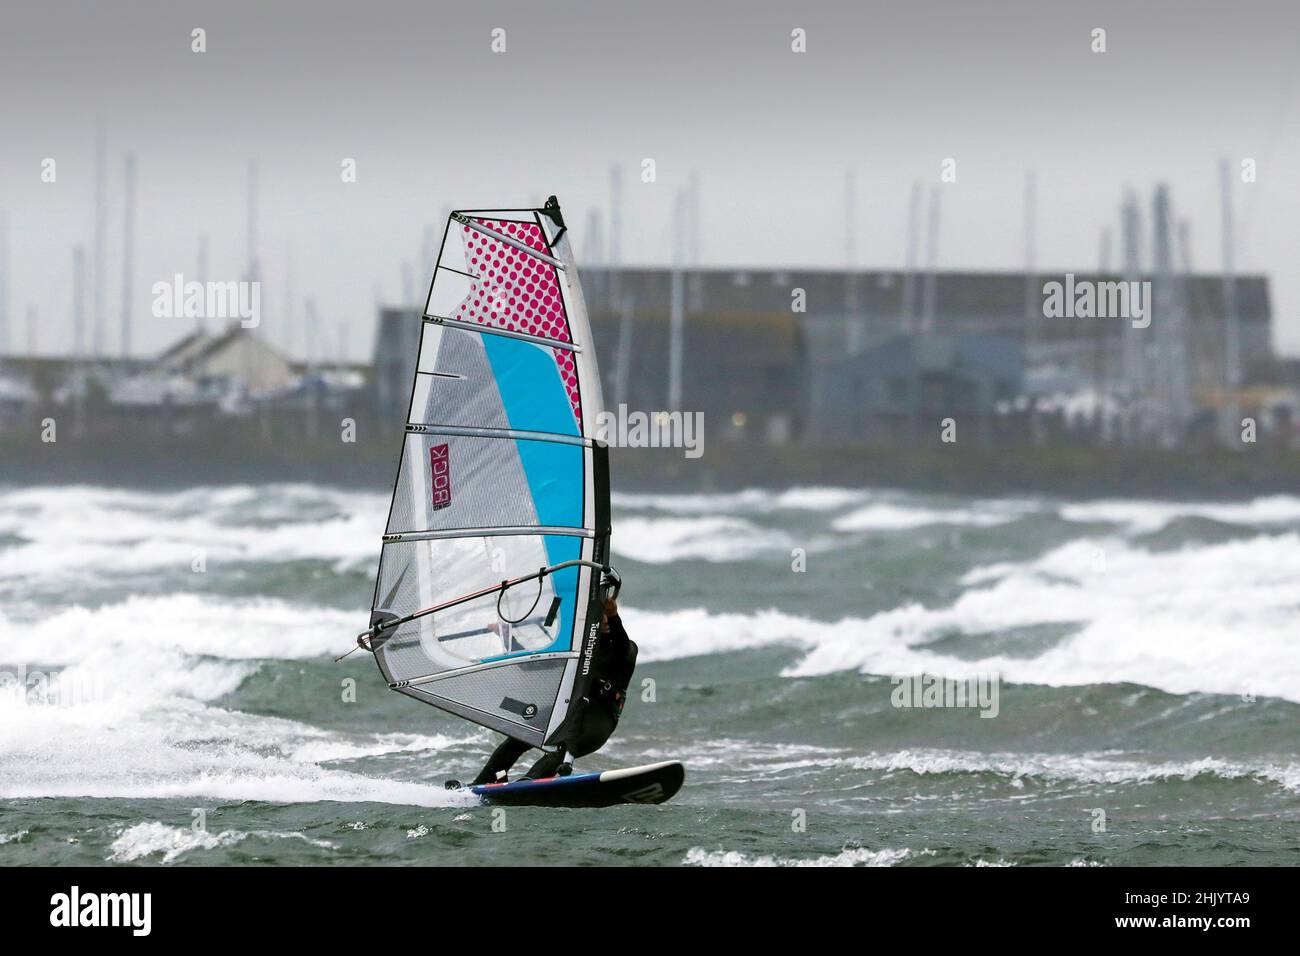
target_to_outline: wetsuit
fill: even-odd
[[[578,726],[565,742],[563,749],[544,754],[525,775],[529,778],[536,779],[553,776],[565,758],[565,750],[573,758],[583,757],[598,750],[613,733],[622,712],[637,657],[637,645],[629,639],[619,616],[608,617],[608,630],[600,635],[592,655],[592,681],[590,695],[584,706]],[[472,785],[496,782],[498,774],[509,770],[532,745],[508,736],[496,749]]]

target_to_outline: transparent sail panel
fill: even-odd
[[[388,533],[476,528],[530,526],[583,527],[585,449],[583,445],[537,440],[422,433],[408,434],[388,524]]]
[[[534,745],[541,745],[557,708],[563,709],[568,703],[563,686],[567,660],[550,658],[537,660],[526,659],[400,689],[405,694]]]
[[[408,679],[438,670],[452,669],[521,651],[571,651],[571,628],[577,603],[578,569],[568,568],[547,575],[540,581],[526,581],[501,593],[478,599],[409,621],[392,631],[382,650],[396,680]],[[587,538],[564,535],[494,535],[385,543],[382,550],[378,592],[372,622],[400,618],[543,568],[582,557]],[[401,657],[401,665],[390,656],[410,648],[415,656]]]
[[[384,678],[393,684],[414,683],[399,689],[432,703],[461,705],[483,716],[512,725],[488,724],[518,736],[522,726],[540,735],[550,719],[565,659],[546,656],[571,652],[575,620],[583,620],[585,605],[579,610],[581,575],[578,568],[566,568],[532,581],[411,620],[381,635],[373,647]],[[395,619],[501,582],[514,568],[514,574],[590,555],[591,539],[552,535],[511,535],[385,543],[380,568],[380,591],[371,623]]]
[[[412,424],[474,426],[544,432],[570,436],[578,436],[578,422],[568,391],[568,378],[574,374],[571,356],[561,350],[520,339],[481,334],[453,327],[425,323],[408,421]]]

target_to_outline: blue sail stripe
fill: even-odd
[[[554,360],[547,348],[513,339],[487,335],[481,337],[511,429],[580,436],[569,399]],[[580,445],[517,439],[514,443],[520,458],[540,525],[582,527],[586,450]],[[536,653],[572,650],[579,568],[568,568],[553,574],[552,588],[561,599],[561,624],[556,641],[546,648],[506,655],[493,660]],[[549,534],[544,539],[548,563],[552,565],[581,557],[583,539]]]

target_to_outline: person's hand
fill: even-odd
[[[616,599],[611,598],[606,601],[604,607],[600,624],[600,633],[604,634],[609,632],[609,619],[618,615],[618,608]]]

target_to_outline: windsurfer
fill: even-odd
[[[620,618],[616,597],[612,596],[606,600],[599,628],[599,636],[592,654],[592,680],[581,710],[576,716],[575,729],[557,750],[544,753],[533,765],[525,776],[529,779],[542,779],[567,771],[566,754],[573,758],[587,756],[602,747],[614,731],[622,712],[637,657],[637,645],[630,640]],[[505,781],[509,770],[532,745],[511,737],[507,737],[495,750],[482,770],[473,782],[472,786]]]

